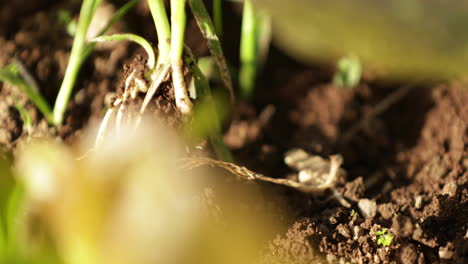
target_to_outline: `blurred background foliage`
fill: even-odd
[[[282,0],[253,0],[258,8],[267,10],[272,15],[274,35],[274,40],[286,51],[297,59],[307,62],[333,62],[348,54],[355,54],[362,62],[365,68],[370,68],[384,78],[426,78],[433,79],[450,78],[466,74],[468,68],[468,2],[451,0],[399,0],[385,1],[363,0],[291,0],[286,3]]]

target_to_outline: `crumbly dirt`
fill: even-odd
[[[272,189],[270,199],[279,206],[285,204],[290,215],[282,217],[289,228],[266,244],[260,263],[468,263],[468,103],[468,84],[455,82],[423,84],[413,89],[403,98],[380,115],[373,119],[351,138],[344,140],[353,125],[370,114],[378,103],[404,84],[377,82],[366,75],[360,85],[353,89],[339,89],[332,84],[333,67],[325,65],[306,66],[296,63],[274,48],[269,57],[253,101],[249,103],[241,102],[237,104],[230,123],[226,125],[224,140],[234,153],[237,163],[259,173],[278,178],[290,177],[295,173],[283,163],[283,155],[289,149],[299,147],[313,154],[324,156],[339,153],[345,158],[343,167],[347,172],[347,181],[336,188],[351,205],[349,209],[325,195],[311,196],[284,188],[277,188],[267,184],[265,188]],[[143,75],[145,60],[143,51],[134,45],[121,43],[111,48],[97,50],[83,65],[63,125],[52,129],[31,103],[12,86],[0,83],[0,147],[9,151],[14,150],[17,144],[31,136],[49,135],[71,142],[80,136],[82,128],[102,116],[106,97],[111,92],[122,93],[124,78],[135,68]],[[18,58],[37,80],[43,94],[52,106],[63,76],[72,41],[55,17],[58,8],[71,8],[76,15],[79,7],[74,4],[58,3],[47,8],[32,6],[13,18],[0,17],[0,53],[0,66],[6,65],[14,57]],[[180,118],[174,106],[172,87],[167,83],[158,92],[149,110],[175,124]],[[153,39],[153,28],[144,26],[152,24],[146,8],[140,4],[124,29]],[[197,56],[207,55],[207,50],[193,20],[189,18],[187,42]],[[225,38],[227,59],[236,66],[239,37],[229,33]],[[375,232],[386,228],[395,237],[389,246],[378,245]],[[15,106],[15,100],[27,109],[32,119],[32,131],[28,131]],[[229,31],[239,31],[239,18],[226,10]],[[12,10],[0,5],[1,14]],[[137,105],[145,95],[140,94]]]
[[[225,140],[235,151],[239,160],[256,171],[275,177],[286,177],[293,173],[282,161],[285,151],[298,146],[312,153],[325,156],[335,153],[342,153],[345,161],[344,167],[348,173],[348,182],[338,189],[351,204],[352,208],[346,208],[333,201],[327,202],[292,194],[288,198],[297,215],[287,232],[270,243],[265,263],[272,263],[279,258],[279,263],[313,263],[317,261],[369,263],[466,263],[468,250],[467,231],[468,209],[467,198],[468,170],[468,88],[466,84],[456,83],[425,85],[415,88],[405,97],[371,122],[347,142],[342,140],[352,126],[371,112],[375,105],[402,85],[382,85],[368,81],[353,90],[342,90],[330,84],[331,77],[326,68],[320,69],[306,67],[279,80],[274,73],[277,69],[271,66],[266,75],[272,78],[261,88],[252,106],[239,105],[235,119],[228,130]],[[378,245],[375,232],[387,228],[395,237],[389,246]],[[368,200],[376,206],[371,216],[358,206]],[[266,107],[277,109],[266,125],[262,117]],[[317,252],[321,253],[322,259],[317,259]],[[286,63],[295,64],[284,59],[282,66]]]

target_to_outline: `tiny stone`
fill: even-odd
[[[374,255],[373,258],[373,262],[376,263],[380,263],[380,259],[378,255]]]
[[[415,202],[415,208],[417,209],[421,209],[422,205],[423,199],[422,195],[420,195],[416,197]]]
[[[447,260],[452,259],[453,255],[453,251],[448,250],[440,248],[438,253],[440,258],[440,259],[444,259]]]
[[[454,181],[447,183],[444,187],[442,191],[442,194],[446,194],[450,196],[448,197],[452,197],[456,195],[457,189],[457,185]]]
[[[335,255],[331,254],[327,254],[327,255],[326,257],[328,262],[331,263],[335,263],[336,259],[337,259]]]
[[[350,238],[351,236],[350,232],[347,227],[342,224],[341,224],[337,226],[337,231],[346,238]]]
[[[377,207],[376,202],[368,199],[360,199],[358,203],[358,206],[361,211],[362,215],[366,218],[371,218],[375,217],[377,209]]]
[[[363,235],[363,230],[358,226],[354,226],[353,229],[354,234],[353,239],[356,240]]]
[[[85,89],[80,89],[82,90],[79,90],[76,94],[74,98],[74,100],[76,104],[81,105],[85,103],[86,97],[86,93]]]
[[[423,234],[423,230],[421,229],[419,225],[416,225],[416,229],[413,232],[412,239],[417,241],[421,238]]]

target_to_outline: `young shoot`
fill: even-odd
[[[362,67],[360,62],[358,58],[354,56],[347,56],[349,57],[344,57],[339,60],[337,64],[337,70],[334,76],[333,81],[336,86],[344,88],[352,88],[359,84],[361,77],[362,71]]]
[[[65,73],[64,78],[55,103],[53,117],[53,122],[57,125],[62,123],[67,105],[70,99],[73,88],[75,82],[80,68],[85,59],[83,56],[86,46],[86,35],[93,16],[101,0],[84,0],[81,7],[79,19],[72,49]]]
[[[83,0],[83,1],[80,11],[79,20],[77,25],[72,48],[62,84],[55,102],[53,113],[53,125],[60,125],[63,121],[66,108],[70,99],[75,82],[82,64],[89,55],[94,47],[95,43],[87,43],[87,34],[94,14],[101,0]],[[137,4],[138,0],[131,0],[119,9],[108,22],[106,26],[99,32],[98,37],[102,35],[117,21],[123,17],[131,8]]]
[[[378,245],[387,246],[391,245],[391,244],[393,240],[394,236],[392,233],[388,232],[388,229],[386,228],[382,228],[382,229],[375,232],[374,234],[377,235],[377,243]]]

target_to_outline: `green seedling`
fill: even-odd
[[[188,94],[182,70],[183,66],[184,36],[186,24],[185,0],[170,0],[171,14],[170,25],[163,0],[147,0],[153,18],[158,39],[158,57],[154,67],[153,59],[149,57],[149,85],[138,89],[146,94],[135,123],[135,127],[139,126],[146,108],[163,81],[170,75],[172,79],[176,105],[180,112],[186,115],[191,115],[193,106]],[[188,0],[189,5],[200,28],[208,44],[209,48],[218,68],[222,79],[229,92],[232,105],[234,102],[234,94],[226,60],[222,51],[220,42],[216,34],[211,20],[202,1],[198,0]],[[123,119],[124,102],[130,97],[134,98],[135,85],[144,84],[143,80],[137,80],[130,74],[127,79],[123,96],[115,101],[112,107],[108,109],[101,124],[96,141],[96,145],[100,145],[110,121],[115,113],[114,107],[118,107],[116,119],[116,126],[118,130]],[[223,143],[220,138],[221,128],[217,117],[212,119],[216,132],[220,136],[210,136],[214,146]],[[137,41],[141,45],[147,46],[146,50],[150,55],[150,45],[140,37],[133,35],[125,34],[126,37],[122,39]],[[197,89],[204,90],[206,78],[198,76],[195,82]],[[225,159],[230,159],[230,153],[226,154],[226,150],[216,152]],[[99,40],[116,40],[115,36],[97,38]],[[195,76],[200,70],[196,67],[191,67]],[[212,100],[211,96],[205,96],[202,101]],[[208,109],[215,111],[210,102]],[[196,66],[193,59],[191,63]],[[194,98],[196,93],[192,92]],[[222,148],[213,147],[218,150]]]
[[[49,123],[53,123],[53,114],[47,102],[41,95],[39,92],[38,86],[36,82],[32,76],[28,72],[21,62],[17,59],[13,59],[13,62],[6,66],[0,69],[0,81],[9,83],[17,87],[33,102]]]
[[[82,64],[89,55],[94,47],[95,43],[88,43],[86,37],[93,16],[101,0],[84,0],[81,7],[80,13],[72,48],[69,60],[59,92],[55,102],[53,113],[53,124],[58,125],[62,123],[67,105],[70,99],[75,82]],[[108,29],[134,6],[135,6],[138,0],[132,0],[120,8],[109,21],[104,29],[99,32],[98,37],[104,34]]]
[[[393,240],[394,236],[392,233],[388,232],[388,230],[387,228],[383,228],[380,230],[375,232],[374,234],[377,235],[377,243],[378,245],[387,246],[391,245],[391,244]]]
[[[333,81],[336,86],[344,88],[352,88],[359,84],[361,77],[362,71],[362,67],[360,62],[358,58],[354,56],[347,56],[349,57],[344,57],[339,60],[337,64],[337,70],[334,76]]]
[[[53,111],[39,92],[39,88],[33,77],[28,72],[26,69],[18,60],[14,59],[12,63],[0,69],[0,81],[8,82],[16,86],[30,99],[51,125],[58,125],[62,123],[64,116],[65,110],[67,106],[80,68],[82,64],[89,55],[95,46],[95,42],[87,43],[86,36],[92,18],[100,0],[84,0],[80,12],[80,18],[73,35],[75,36],[72,49],[65,73],[55,104]],[[99,32],[98,37],[104,34],[108,29],[134,6],[139,0],[131,0],[117,11],[104,28]],[[73,22],[70,14],[65,11],[59,12],[59,20],[63,23],[67,24],[67,31]]]
[[[84,55],[87,44],[86,43],[86,36],[93,16],[101,0],[84,0],[81,7],[79,19],[75,36],[72,48],[62,84],[55,102],[53,117],[53,123],[57,125],[62,123],[65,111],[71,96],[72,90],[82,64],[86,58]]]
[[[245,100],[250,100],[253,95],[258,73],[262,67],[267,55],[269,46],[271,39],[271,22],[269,16],[255,9],[251,0],[245,0],[244,4],[241,33],[240,54],[240,62],[241,64],[239,72],[239,84],[241,95]]]

